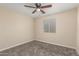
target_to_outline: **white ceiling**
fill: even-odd
[[[47,13],[43,14],[41,12],[37,12],[34,14],[32,14],[32,11],[35,9],[32,8],[24,7],[25,4],[27,5],[34,6],[36,6],[32,3],[0,3],[0,6],[2,6],[10,9],[23,14],[30,16],[34,18],[35,18],[48,15],[57,13],[61,12],[74,8],[78,7],[79,4],[77,3],[52,3],[51,2],[52,6],[51,8],[42,9]],[[42,3],[42,5],[48,5],[50,3]]]

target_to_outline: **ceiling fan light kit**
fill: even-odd
[[[37,11],[40,11],[39,7],[38,9],[37,7]]]
[[[52,7],[52,5],[48,5],[42,6],[41,3],[35,3],[35,5],[34,3],[35,7],[33,6],[24,5],[24,7],[34,8],[35,10],[31,13],[33,14],[38,11],[42,12],[44,15],[45,13],[46,12],[41,9],[48,8]]]

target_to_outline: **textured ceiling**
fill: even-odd
[[[32,8],[24,7],[25,4],[27,5],[34,6],[36,6],[32,3],[0,3],[0,6],[2,6],[10,9],[17,12],[30,16],[34,18],[35,18],[48,15],[57,13],[61,12],[74,8],[78,7],[79,4],[77,3],[51,3],[49,4],[52,4],[52,6],[53,7],[49,8],[42,9],[47,13],[43,14],[41,12],[37,12],[34,14],[32,14],[32,11],[35,9]],[[41,4],[44,5],[48,5],[49,3],[44,3]]]

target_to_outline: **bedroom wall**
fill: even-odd
[[[36,40],[37,40],[49,43],[63,46],[71,48],[76,48],[76,23],[77,19],[76,21],[77,17],[77,10],[75,9],[71,9],[73,10],[70,10],[63,12],[53,15],[45,16],[46,17],[41,17],[36,19],[35,22],[36,28],[35,26],[36,30],[35,28],[36,34]],[[52,19],[55,18],[56,20],[56,33],[48,33],[44,32],[43,25],[43,21],[48,19]]]
[[[0,7],[0,50],[3,50],[17,45],[22,44],[26,42],[32,41],[34,38],[34,29],[33,26],[34,28],[34,23],[32,18],[28,16],[20,14],[15,12],[2,7]]]
[[[79,6],[77,9],[77,51],[79,55]]]

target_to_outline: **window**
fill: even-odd
[[[56,33],[56,19],[50,19],[48,20],[44,20],[44,32]]]

